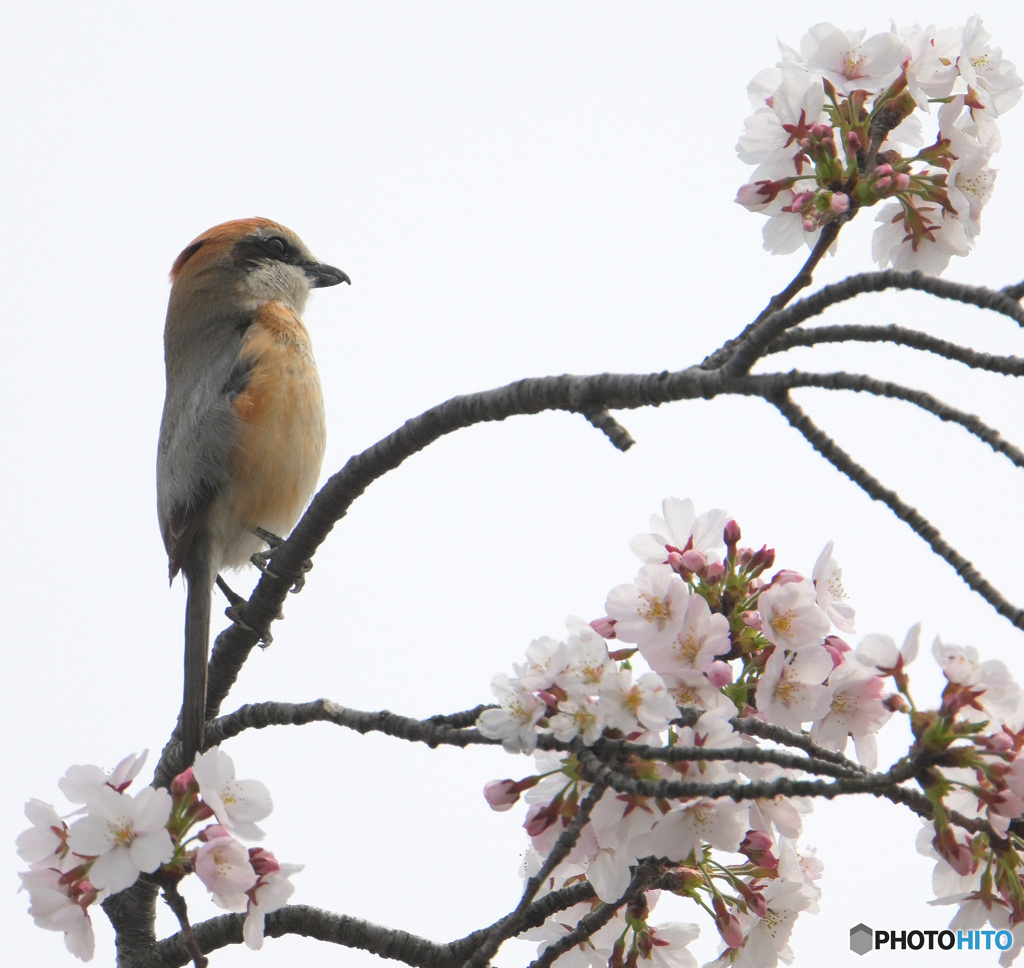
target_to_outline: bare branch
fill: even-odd
[[[976,416],[949,405],[930,394],[889,381],[882,381],[866,375],[842,371],[830,373],[811,373],[793,370],[786,373],[756,374],[745,377],[743,392],[770,400],[787,390],[812,387],[831,390],[847,390],[906,401],[934,415],[943,421],[959,425],[1018,467],[1024,467],[1024,452],[1004,439],[999,432]]]
[[[1024,610],[1012,604],[982,576],[972,563],[952,547],[941,535],[937,528],[915,508],[903,501],[896,492],[886,487],[825,434],[787,394],[783,394],[771,401],[789,421],[823,457],[865,491],[871,498],[882,502],[928,544],[937,555],[947,562],[968,586],[984,598],[995,610],[1018,628],[1024,630]]]
[[[540,870],[527,880],[522,897],[515,910],[492,927],[486,941],[465,963],[464,968],[484,968],[505,940],[518,934],[522,929],[531,904],[546,880],[571,851],[589,820],[591,812],[604,793],[604,785],[596,782],[579,806],[577,814],[560,834]]]
[[[850,276],[838,283],[826,286],[812,295],[747,327],[737,340],[725,345],[733,351],[724,355],[718,350],[701,365],[707,368],[720,368],[730,376],[745,373],[763,356],[769,345],[787,330],[810,318],[819,315],[827,308],[865,293],[883,291],[890,288],[922,291],[938,297],[991,310],[1011,318],[1020,326],[1024,326],[1024,311],[1019,303],[1000,291],[953,282],[916,272],[887,270]]]
[[[1012,376],[1024,376],[1024,358],[979,352],[968,347],[935,337],[927,333],[895,325],[874,325],[840,324],[841,325],[817,326],[807,329],[791,329],[781,335],[767,347],[765,357],[797,347],[809,347],[825,343],[854,342],[886,342],[928,352],[952,361],[959,362],[971,368]]]
[[[603,904],[588,915],[581,919],[576,928],[546,948],[539,958],[533,961],[528,968],[549,968],[559,957],[590,937],[611,920],[622,906],[642,894],[654,884],[661,872],[659,865],[652,863],[644,863],[637,868],[625,892],[617,901]]]

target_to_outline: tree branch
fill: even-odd
[[[1006,618],[1016,627],[1024,630],[1024,610],[1012,604],[982,576],[972,563],[953,548],[941,535],[937,528],[915,508],[903,501],[896,492],[883,486],[881,482],[855,461],[826,434],[815,425],[801,408],[793,402],[787,393],[771,400],[794,428],[798,430],[819,453],[875,500],[881,501],[927,543],[936,554],[948,563],[967,585],[985,599],[998,613]]]

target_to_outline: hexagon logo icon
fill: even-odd
[[[872,940],[873,934],[872,930],[863,923],[861,923],[850,929],[850,949],[859,955],[864,955],[873,948],[873,944]]]

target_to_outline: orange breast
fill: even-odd
[[[307,331],[298,317],[277,300],[261,308],[246,334],[239,358],[251,364],[248,384],[232,403],[240,425],[239,444],[233,456],[231,482],[217,498],[209,519],[215,548],[221,548],[221,567],[242,567],[252,554],[264,545],[249,532],[257,525],[283,537],[291,530],[309,501],[318,480],[326,441],[324,411],[320,384]]]

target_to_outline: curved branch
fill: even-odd
[[[731,352],[713,354],[701,365],[710,368],[719,368],[728,375],[735,376],[745,373],[764,355],[769,345],[787,330],[837,304],[862,294],[892,289],[921,291],[938,297],[994,311],[1010,318],[1024,328],[1024,309],[1004,292],[949,281],[918,272],[886,271],[862,273],[824,287],[808,297],[751,325],[734,341],[726,345]]]
[[[581,748],[577,755],[585,778],[590,782],[598,783],[624,793],[636,796],[672,799],[688,799],[698,797],[713,799],[727,798],[736,801],[785,797],[817,797],[826,799],[861,793],[884,794],[887,789],[913,777],[917,768],[909,764],[898,764],[885,774],[867,774],[842,776],[831,782],[812,780],[801,780],[783,777],[768,781],[752,781],[741,783],[730,780],[713,783],[679,780],[643,780],[628,776],[607,765],[589,748]]]
[[[589,821],[591,812],[604,793],[604,785],[597,781],[580,804],[576,815],[561,832],[539,871],[527,879],[521,899],[515,910],[492,927],[486,940],[465,963],[464,968],[484,968],[504,941],[522,932],[532,902],[548,878],[573,849],[583,829]]]
[[[604,903],[580,920],[575,928],[557,941],[546,947],[543,953],[530,964],[529,968],[548,968],[563,954],[592,936],[602,927],[613,919],[617,911],[624,905],[643,894],[655,884],[662,872],[660,866],[654,862],[645,862],[636,869],[624,893],[614,902]]]
[[[769,401],[789,390],[803,388],[814,388],[863,392],[878,396],[902,400],[936,416],[942,421],[957,424],[986,444],[995,452],[1004,456],[1018,467],[1024,467],[1024,451],[1005,440],[999,432],[976,416],[949,405],[925,391],[917,390],[894,382],[879,380],[866,375],[841,371],[830,373],[810,373],[792,369],[787,373],[757,374],[743,378],[742,385],[744,394],[759,396]]]
[[[269,702],[245,705],[231,713],[219,718],[207,726],[207,740],[212,746],[250,729],[262,729],[270,726],[303,725],[314,722],[328,722],[360,733],[379,732],[412,742],[420,742],[432,747],[443,745],[462,747],[470,745],[498,745],[499,741],[486,738],[479,734],[473,726],[455,726],[444,721],[446,717],[434,717],[424,720],[401,716],[386,710],[370,712],[351,709],[326,699],[320,699],[305,703]],[[480,711],[488,707],[481,706]]]
[[[963,556],[944,539],[937,528],[915,508],[903,501],[895,491],[887,488],[825,434],[786,393],[770,401],[822,456],[875,500],[881,501],[931,547],[934,553],[946,561],[969,587],[983,597],[998,613],[1006,618],[1016,627],[1024,630],[1024,610],[1012,604],[993,586],[987,581],[968,559]]]
[[[687,746],[657,747],[632,744],[624,741],[600,739],[590,748],[599,755],[609,753],[670,763],[720,761],[769,764],[782,768],[838,778],[865,775],[863,768],[850,769],[836,764],[780,750],[754,747],[705,747]]]
[[[924,351],[975,369],[1011,376],[1024,376],[1024,357],[984,353],[921,331],[895,325],[874,325],[840,324],[814,327],[807,329],[791,329],[782,334],[767,347],[765,357],[797,347],[808,347],[828,343],[853,342],[884,342]]]
[[[245,705],[208,725],[207,737],[211,744],[218,744],[249,729],[280,725],[303,725],[314,722],[328,722],[363,734],[377,732],[410,742],[420,742],[433,748],[442,745],[463,748],[470,745],[499,745],[501,741],[484,737],[474,727],[477,716],[488,706],[450,716],[438,716],[423,720],[398,715],[387,710],[372,712],[351,709],[325,699],[300,704],[271,702]],[[805,750],[808,756],[789,753],[784,750],[755,747],[656,747],[619,740],[599,739],[592,748],[599,754],[624,755],[667,762],[720,760],[770,764],[783,768],[836,777],[865,775],[867,771],[861,766],[832,751],[815,746],[805,734],[796,734],[756,719],[737,717],[729,721],[739,731]],[[569,752],[575,747],[545,734],[537,738],[539,748]],[[691,725],[697,720],[690,708],[682,711],[678,722]],[[465,721],[472,716],[468,725],[452,726],[447,720]]]

